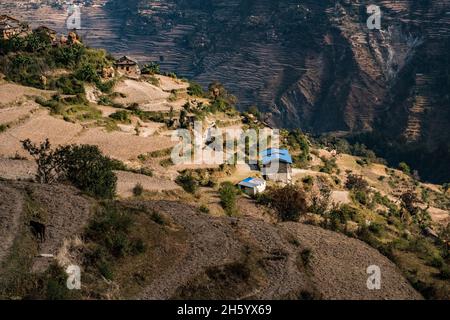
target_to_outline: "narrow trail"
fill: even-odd
[[[0,267],[4,260],[8,255],[10,249],[13,244],[16,235],[18,231],[23,209],[23,199],[20,193],[14,189],[6,186],[0,182]]]

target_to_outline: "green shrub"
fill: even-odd
[[[183,173],[177,177],[176,182],[178,184],[187,192],[193,194],[197,192],[198,188],[198,183],[191,173]]]
[[[347,204],[344,204],[340,206],[334,206],[331,210],[326,213],[325,218],[324,227],[336,231],[346,231],[346,226],[348,221],[352,221],[359,222],[360,218],[358,209],[354,207]]]
[[[160,85],[160,81],[157,77],[153,76],[151,76],[150,78],[149,76],[148,82],[153,85],[159,87]]]
[[[100,78],[97,71],[93,65],[86,63],[85,63],[75,72],[75,76],[78,80],[91,83],[95,83],[100,82]]]
[[[427,263],[428,264],[433,267],[440,269],[441,268],[445,265],[445,261],[444,260],[441,256],[437,255],[433,255],[426,260],[428,260]]]
[[[355,191],[354,193],[354,197],[357,202],[363,205],[368,205],[370,201],[369,197],[367,193],[363,191]]]
[[[98,263],[97,267],[100,273],[105,279],[109,280],[113,280],[114,276],[114,274],[112,270],[112,264],[106,261],[102,261]]]
[[[49,108],[52,114],[57,114],[59,115],[63,113],[64,111],[64,105],[60,102],[55,100],[54,98],[50,100],[46,100],[40,97],[39,97],[37,98],[36,98],[35,102],[47,108]]]
[[[43,277],[46,278],[46,300],[64,300],[69,299],[73,297],[72,293],[67,287],[66,280],[67,282],[67,275],[63,269],[57,264],[52,264],[49,268],[45,273]]]
[[[384,230],[384,226],[382,224],[374,222],[372,222],[369,226],[369,231],[370,231],[376,235],[378,235],[378,236],[382,234]]]
[[[105,95],[104,95],[99,98],[98,103],[100,105],[109,106],[113,105],[113,101],[112,100],[109,96]]]
[[[69,181],[73,183],[75,186],[91,195],[102,198],[106,198],[110,199],[114,197],[117,183],[117,178],[113,172],[113,164],[111,160],[103,155],[97,146],[84,145],[80,146],[71,145],[71,146],[64,147],[58,151],[64,162],[64,172]]]
[[[160,65],[156,62],[152,62],[150,63],[145,65],[141,70],[142,74],[152,75],[156,74],[160,74]]]
[[[313,192],[311,196],[310,207],[309,205],[308,211],[313,212],[311,213],[322,215],[326,213],[330,206],[331,202],[331,190],[329,187],[324,185],[325,186],[323,186],[319,188],[319,192]]]
[[[404,162],[400,162],[398,166],[399,170],[400,170],[404,173],[408,175],[412,174],[411,173],[411,170],[409,166]]]
[[[84,86],[83,82],[71,75],[64,75],[57,79],[52,81],[50,84],[50,88],[59,90],[61,93],[69,95],[84,94],[85,92]]]
[[[121,210],[114,204],[106,204],[98,210],[99,211],[89,225],[85,233],[86,239],[94,242],[107,250],[107,253],[116,258],[123,257],[133,252],[132,245],[129,235],[133,222],[128,212]]]
[[[121,110],[114,113],[109,116],[110,118],[123,123],[131,123],[130,115],[129,112],[128,112],[124,110]]]
[[[190,96],[203,97],[204,95],[204,91],[200,84],[194,82],[190,82],[190,86],[188,88],[188,93]]]
[[[169,78],[177,79],[177,75],[173,72],[169,72],[171,73],[166,73],[166,76],[171,77]]]
[[[320,169],[320,172],[331,174],[335,172],[338,168],[335,158],[328,159],[324,157],[321,158],[323,165]]]
[[[116,84],[116,81],[114,80],[105,81],[97,80],[95,84],[96,84],[97,88],[104,93],[111,93],[113,89]]]
[[[159,158],[163,157],[170,156],[172,151],[172,148],[168,148],[166,149],[154,151],[148,154],[149,157],[154,158]]]
[[[236,202],[238,193],[235,186],[231,183],[229,182],[225,182],[221,184],[219,191],[220,198],[222,207],[223,207],[227,215],[230,216],[237,214],[237,207]]]

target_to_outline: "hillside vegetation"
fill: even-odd
[[[250,165],[226,163],[221,165],[175,164],[170,156],[174,143],[170,138],[177,128],[192,130],[192,120],[200,121],[207,131],[210,127],[263,130],[267,125],[256,108],[240,114],[235,108],[236,99],[221,83],[214,82],[207,89],[171,74],[162,75],[155,64],[145,66],[146,73],[136,80],[117,75],[111,80],[102,79],[102,70],[114,61],[104,51],[85,48],[81,42],[55,46],[42,35],[34,34],[24,39],[15,39],[1,44],[0,67],[5,79],[0,83],[0,145],[0,265],[0,298],[98,299],[131,298],[153,299],[186,298],[236,299],[241,298],[336,299],[449,299],[449,242],[450,200],[448,183],[441,186],[421,183],[419,174],[402,161],[395,170],[362,143],[351,144],[343,139],[307,135],[300,130],[281,130],[281,144],[291,152],[293,160],[293,183],[287,186],[269,182],[267,192],[254,197],[247,196],[234,186],[247,177],[261,177],[261,172]],[[83,271],[82,291],[66,291],[64,268],[71,264],[79,265]],[[383,268],[383,286],[381,291],[366,290],[367,267],[374,264]],[[48,240],[42,241],[28,225],[33,221],[48,227]],[[52,259],[40,254],[53,254]]]

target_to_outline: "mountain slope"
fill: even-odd
[[[253,1],[247,0],[225,1],[197,1],[167,0],[162,4],[158,1],[134,1],[124,10],[123,2],[111,0],[109,9],[123,21],[122,36],[132,42],[128,35],[139,33],[152,39],[151,56],[161,60],[162,65],[205,84],[219,79],[239,98],[242,109],[255,104],[267,113],[267,118],[278,126],[303,129],[313,133],[342,132],[352,133],[373,132],[365,141],[394,164],[401,160],[407,160],[422,173],[423,178],[443,183],[450,178],[447,164],[450,157],[448,149],[450,114],[448,89],[450,64],[447,56],[450,31],[449,1],[373,1],[369,3],[380,5],[382,12],[382,30],[369,30],[366,25],[366,1],[304,1],[300,4],[296,1]],[[442,160],[433,163],[429,158],[437,152]],[[425,155],[417,156],[418,151]]]
[[[330,231],[297,223],[270,224],[253,218],[215,218],[200,212],[186,204],[168,201],[124,201],[113,204],[120,214],[128,215],[131,220],[129,240],[138,235],[143,239],[145,247],[143,253],[115,259],[109,267],[113,275],[113,280],[105,281],[95,270],[93,251],[98,245],[92,235],[83,231],[89,224],[89,207],[94,208],[102,204],[94,205],[92,200],[79,196],[74,188],[62,186],[41,186],[36,184],[19,182],[0,182],[0,200],[7,202],[8,192],[18,194],[27,205],[28,209],[18,216],[13,212],[21,208],[12,206],[5,212],[12,214],[21,220],[29,219],[30,209],[41,210],[54,225],[50,230],[45,246],[37,245],[23,224],[16,236],[16,245],[11,247],[0,271],[3,295],[14,287],[14,283],[22,284],[20,290],[25,297],[45,289],[30,285],[27,267],[42,273],[52,262],[37,256],[41,253],[54,254],[61,265],[76,264],[82,266],[82,297],[99,299],[112,298],[166,299],[179,298],[235,299],[239,298],[274,299],[322,298],[327,299],[421,299],[420,295],[411,287],[394,264],[364,243]],[[367,266],[376,264],[382,269],[383,284],[381,290],[368,290],[366,284],[368,276],[366,272]],[[11,282],[12,268],[19,259],[24,259],[20,269],[14,270],[15,280]],[[2,233],[2,241],[12,235],[11,230]],[[70,201],[59,201],[61,193]],[[84,234],[82,242],[75,239]],[[29,287],[30,292],[23,292]],[[65,224],[69,227],[59,227]]]
[[[107,7],[83,7],[83,38],[91,45],[105,48],[117,55],[129,54],[143,62],[151,60],[160,62],[164,71],[173,71],[206,85],[217,79],[239,97],[241,110],[256,104],[266,114],[267,120],[280,127],[299,128],[314,133],[359,134],[355,139],[367,144],[394,165],[406,160],[428,181],[443,183],[450,179],[450,150],[448,141],[450,137],[449,77],[450,63],[448,57],[450,28],[449,1],[390,0],[364,1],[324,0],[319,1],[307,0],[301,2],[290,0],[273,1],[265,0],[204,1],[168,0],[163,1],[143,0],[98,0]],[[37,9],[33,5],[24,10],[14,0],[0,4],[0,9],[21,19],[28,20],[35,26],[44,23],[64,33],[66,11],[47,7]],[[366,6],[370,4],[380,5],[382,12],[382,30],[368,30]]]

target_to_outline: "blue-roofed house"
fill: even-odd
[[[288,150],[284,149],[271,148],[265,150],[260,153],[261,164],[262,168],[261,169],[264,179],[277,182],[290,183],[292,182],[292,167],[293,161],[291,156]]]
[[[239,188],[245,193],[249,195],[255,195],[264,192],[266,188],[266,181],[262,179],[254,178],[249,177],[238,184]]]

